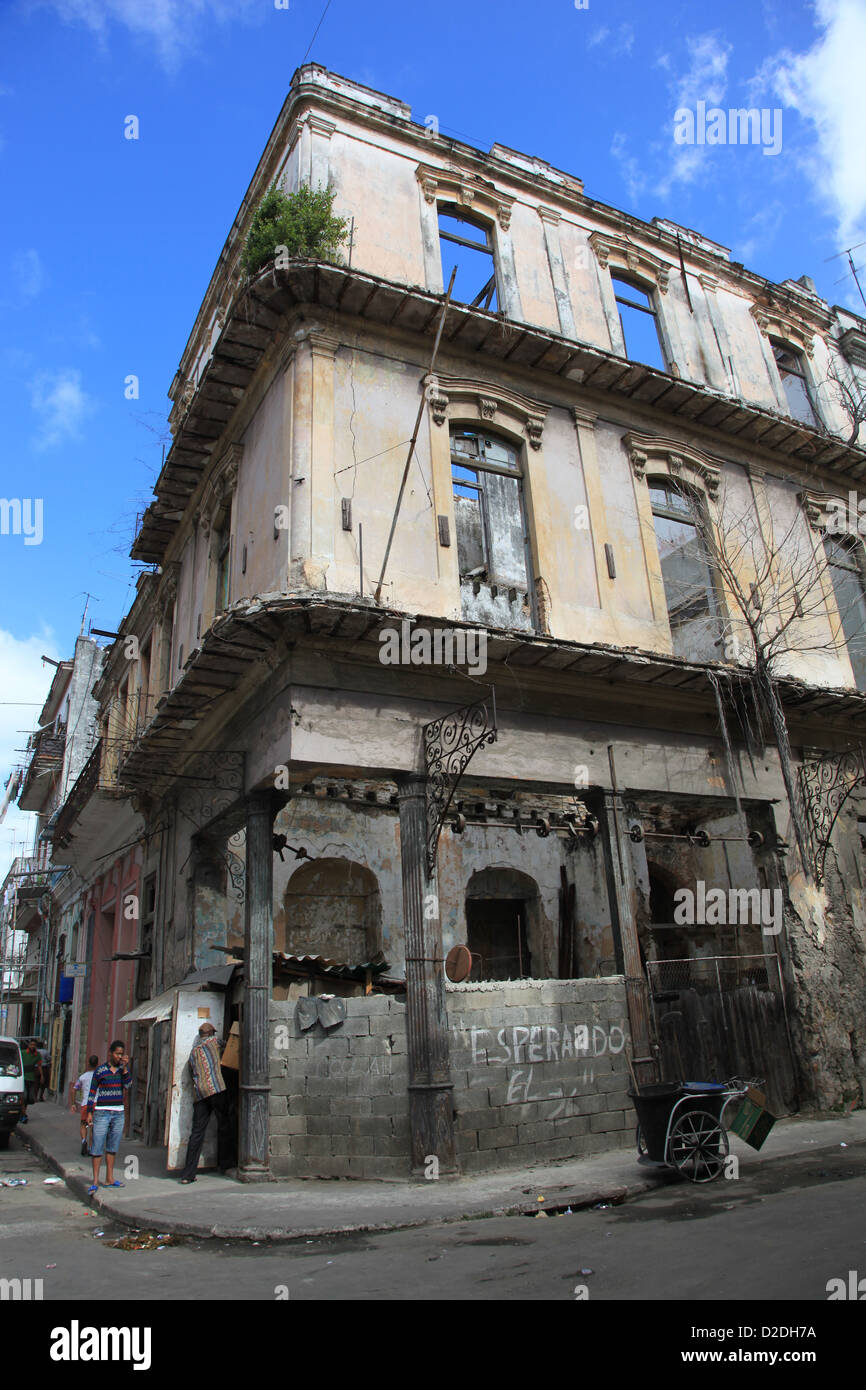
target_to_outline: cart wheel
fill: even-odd
[[[683,1113],[676,1120],[670,1132],[668,1147],[668,1161],[693,1182],[706,1182],[717,1178],[723,1169],[725,1159],[729,1152],[727,1133],[715,1116],[708,1112],[695,1110]]]
[[[646,1157],[648,1152],[646,1141],[642,1133],[640,1124],[636,1127],[635,1140],[638,1157]]]

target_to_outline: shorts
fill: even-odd
[[[95,1108],[93,1114],[93,1136],[90,1148],[91,1156],[100,1157],[105,1152],[112,1154],[117,1152],[123,1133],[125,1118],[125,1111],[112,1111]]]

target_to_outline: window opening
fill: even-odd
[[[456,537],[464,616],[484,618],[492,625],[532,628],[531,565],[520,474],[516,450],[501,441],[467,431],[451,434],[451,451]]]
[[[838,609],[857,687],[866,691],[866,589],[859,560],[857,542],[836,536],[827,535],[824,544]]]
[[[718,608],[713,579],[695,517],[697,503],[671,484],[663,481],[650,483],[649,490],[674,650],[675,654],[691,661],[717,660],[719,655],[717,648],[719,624]]]
[[[662,346],[657,315],[651,296],[646,292],[625,280],[612,275],[612,280],[621,326],[625,355],[631,360],[665,370],[667,366]]]
[[[525,902],[521,899],[470,899],[466,901],[467,945],[474,958],[470,980],[505,980],[532,977],[531,957],[528,946]]]
[[[498,308],[494,253],[490,230],[481,224],[473,222],[463,216],[454,204],[439,204],[439,227],[440,243],[447,242],[449,246],[441,245],[443,280],[446,285],[450,278],[451,269],[456,262],[457,274],[451,300],[495,312]]]
[[[801,354],[779,342],[772,342],[774,357],[778,368],[791,416],[801,422],[817,427],[818,421],[809,390],[807,377]]]
[[[231,517],[231,506],[229,506],[217,530],[215,548],[217,569],[216,582],[215,613],[221,613],[229,604],[230,565]]]

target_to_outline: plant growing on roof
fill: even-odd
[[[274,185],[262,200],[253,215],[242,257],[243,269],[250,275],[272,260],[281,265],[282,257],[297,257],[336,262],[339,258],[339,251],[348,234],[349,219],[333,216],[334,189],[314,189],[302,184],[297,191],[287,195]]]

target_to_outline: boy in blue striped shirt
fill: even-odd
[[[108,1060],[93,1072],[87,1106],[88,1113],[93,1119],[93,1136],[90,1150],[93,1164],[93,1185],[87,1189],[89,1193],[97,1192],[103,1152],[105,1153],[107,1186],[122,1187],[124,1183],[114,1179],[114,1164],[124,1125],[124,1093],[131,1083],[132,1076],[123,1040],[116,1040],[110,1044]]]

